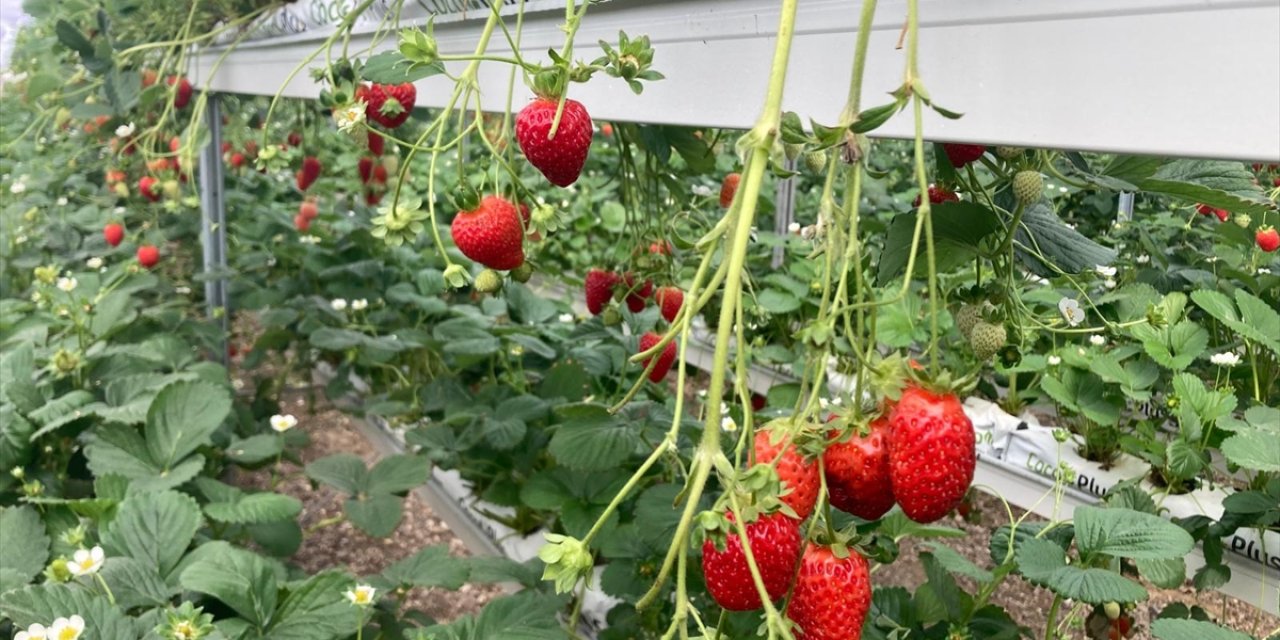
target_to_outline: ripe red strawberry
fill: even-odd
[[[1255,239],[1258,247],[1263,251],[1268,253],[1275,252],[1280,246],[1280,233],[1272,226],[1259,227],[1255,234]]]
[[[304,217],[309,221],[315,219],[318,215],[318,208],[315,202],[310,200],[302,202],[299,208],[298,215]]]
[[[881,418],[871,422],[869,431],[866,435],[854,434],[848,441],[830,444],[824,454],[824,468],[831,504],[837,508],[867,520],[874,520],[884,515],[895,503],[890,477],[889,450],[889,418]]]
[[[232,168],[240,168],[244,165],[245,161],[245,156],[241,153],[237,152],[230,155],[229,162]]]
[[[145,268],[150,269],[158,263],[160,257],[158,248],[153,245],[141,245],[136,252],[136,257],[140,265]]]
[[[371,207],[379,204],[382,198],[382,194],[372,190],[367,190],[365,193],[366,204]]]
[[[638,286],[635,283],[635,276],[630,272],[623,274],[623,283],[628,293],[624,299],[630,311],[637,313],[643,311],[646,305],[646,300],[652,296],[653,292],[653,285],[652,281],[647,280],[642,284]]]
[[[358,170],[362,184],[367,184],[370,180],[372,175],[374,160],[371,156],[363,156],[358,161]]]
[[[522,151],[531,164],[541,172],[551,183],[564,188],[576,182],[587,157],[591,141],[593,128],[590,116],[582,103],[566,98],[560,122],[554,137],[549,136],[558,106],[558,99],[539,96],[524,107],[517,116],[515,131],[517,140]]]
[[[601,134],[606,137],[612,137],[613,133],[613,128],[611,124],[606,122],[601,125],[600,128]]]
[[[960,168],[982,157],[986,149],[985,145],[943,144],[945,153],[952,164],[956,168]]]
[[[783,435],[767,429],[761,429],[755,434],[754,445],[756,464],[770,464],[776,458],[781,457],[775,467],[785,493],[781,498],[802,520],[811,515],[816,503],[821,482],[817,461],[806,459],[797,449],[793,443],[789,443],[784,451],[781,445],[784,439]]]
[[[658,289],[655,294],[655,300],[659,306],[663,317],[668,322],[674,322],[674,321],[682,306],[684,298],[684,294],[679,288],[672,286],[665,286]]]
[[[920,523],[932,522],[948,514],[963,498],[971,483],[975,467],[975,435],[971,421],[964,413],[960,402],[953,394],[937,395],[913,385],[905,390],[890,416],[889,451],[890,477],[894,496],[908,517]]]
[[[145,88],[154,85],[158,80],[158,75],[156,71],[152,69],[145,69],[142,71],[141,86]]]
[[[650,254],[657,255],[662,255],[671,256],[673,249],[672,244],[668,241],[654,241],[649,246],[648,250]]]
[[[950,202],[959,201],[959,196],[954,192],[944,187],[940,187],[936,185],[931,185],[927,188],[930,204],[940,204],[946,202]],[[913,207],[919,207],[921,203],[921,197],[918,195],[913,202]]]
[[[719,196],[719,203],[722,208],[728,208],[731,204],[735,196],[741,180],[741,174],[736,172],[726,175],[723,180]]]
[[[803,553],[794,591],[786,612],[787,617],[798,626],[797,640],[856,640],[861,637],[862,628],[871,604],[872,594],[867,560],[851,549],[847,558],[838,558],[829,547],[810,544]]]
[[[308,156],[303,159],[301,168],[297,173],[296,177],[299,190],[305,191],[317,180],[322,171],[322,166],[319,160],[314,156]]]
[[[286,141],[288,146],[296,147],[301,145],[303,139],[301,133],[296,131],[291,131],[287,136]]]
[[[103,235],[106,242],[112,247],[116,247],[122,242],[124,235],[124,229],[122,225],[117,223],[109,223],[103,227]]]
[[[753,411],[758,412],[763,410],[767,405],[767,397],[758,393],[753,393],[751,396],[751,406]]]
[[[379,184],[385,185],[388,178],[387,168],[383,164],[379,163],[373,167],[373,171],[371,179],[375,182]]]
[[[599,269],[590,269],[586,275],[584,285],[584,291],[587,308],[592,315],[600,315],[613,295],[614,288],[620,279],[617,274]]]
[[[508,270],[516,268],[524,263],[523,232],[518,211],[512,203],[499,196],[492,195],[484,197],[474,210],[458,212],[451,225],[451,232],[454,242],[465,256],[487,267],[497,270]]]
[[[111,184],[119,182],[123,182],[126,180],[127,176],[125,172],[120,170],[108,170],[105,174],[106,183]]]
[[[294,216],[293,222],[298,232],[308,232],[312,219],[301,213]]]
[[[139,181],[138,186],[140,193],[150,201],[154,202],[159,200],[161,196],[160,183],[156,178],[149,176],[143,176]]]
[[[181,139],[177,136],[172,136],[168,144],[170,152],[177,153],[181,147]],[[229,149],[229,143],[223,143],[223,154]]]
[[[183,109],[189,104],[192,94],[192,87],[188,80],[184,77],[170,76],[166,81],[168,85],[172,86],[177,84],[177,89],[173,101],[173,105],[175,109]]]
[[[373,131],[369,131],[367,138],[367,145],[369,152],[376,156],[380,156],[384,153],[385,139],[382,135]]]
[[[356,90],[356,98],[366,101],[366,118],[390,129],[395,129],[404,123],[410,116],[416,100],[416,87],[411,83],[404,83],[396,85],[374,83],[367,86],[363,85]]]
[[[759,516],[755,521],[744,524],[746,536],[766,590],[771,599],[775,601],[785,595],[790,584],[796,558],[801,551],[802,539],[799,522],[779,512]],[[724,609],[734,611],[751,611],[763,606],[735,527],[728,530],[723,540],[723,550],[717,550],[715,541],[709,537],[703,544],[702,567],[707,588],[713,599]],[[725,515],[730,521],[734,521],[733,513],[729,512]]]
[[[225,155],[232,151],[233,145],[228,141],[224,141],[221,145],[220,150],[221,154]],[[177,150],[173,148],[174,146],[174,142],[177,141],[177,138],[173,138],[170,145],[173,152]]]
[[[1225,209],[1218,208],[1213,211],[1220,222],[1226,222],[1230,217],[1230,212]]]
[[[659,383],[663,380],[675,361],[677,353],[674,340],[667,344],[657,356],[657,362],[649,374],[649,379],[655,383]],[[639,343],[639,352],[643,352],[658,344],[662,337],[652,331],[641,336]],[[646,360],[641,364],[647,368],[650,360]]]

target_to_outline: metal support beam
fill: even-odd
[[[785,237],[788,233],[788,227],[795,218],[794,211],[796,196],[796,181],[793,176],[776,182],[775,205],[775,232],[779,235]],[[785,256],[785,246],[774,246],[772,253],[771,265],[774,270],[779,269],[783,264]],[[796,171],[797,160],[791,159],[785,161],[784,167],[790,171]]]
[[[202,211],[201,236],[203,248],[203,270],[205,277],[205,296],[209,317],[221,323],[222,332],[218,347],[220,358],[224,365],[228,364],[227,343],[229,332],[225,222],[224,181],[221,148],[222,143],[220,97],[215,93],[209,93],[206,107],[205,124],[209,133],[209,143],[201,150],[198,176]]]

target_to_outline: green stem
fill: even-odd
[[[1059,594],[1055,596],[1048,614],[1044,635],[1044,640],[1049,640],[1056,636],[1054,629],[1056,622],[1056,618],[1062,602],[1062,598]]]

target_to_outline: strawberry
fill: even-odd
[[[124,229],[122,225],[117,223],[109,223],[103,227],[103,235],[106,242],[112,247],[116,247],[122,242],[124,235]]]
[[[884,515],[895,503],[890,477],[889,451],[888,446],[890,426],[887,416],[871,421],[867,434],[855,433],[847,442],[836,442],[829,445],[824,454],[824,468],[831,504],[837,508],[867,520],[874,520]]]
[[[294,216],[293,222],[298,232],[308,232],[312,219],[301,213]]]
[[[767,594],[775,601],[785,595],[790,584],[796,558],[801,551],[802,539],[799,522],[779,512],[759,516],[755,521],[743,523],[747,539]],[[703,544],[702,568],[708,591],[712,597],[722,608],[732,611],[748,611],[758,609],[763,606],[753,579],[736,527],[729,527],[719,545],[709,536]],[[734,521],[733,512],[724,514],[730,522]]]
[[[475,209],[458,213],[450,226],[453,240],[463,254],[472,260],[492,269],[509,270],[520,266],[524,261],[523,242],[523,232],[518,211],[512,203],[499,196],[491,195],[484,197]]]
[[[643,311],[646,305],[646,300],[652,296],[653,290],[653,285],[652,281],[647,280],[642,284],[637,287],[632,273],[629,272],[624,274],[623,281],[627,292],[625,301],[630,311],[637,313]]]
[[[670,256],[673,250],[672,244],[668,241],[654,241],[649,245],[648,250],[650,254]]]
[[[372,190],[367,190],[365,193],[366,204],[371,207],[378,205],[382,198],[381,194]]]
[[[943,144],[944,152],[954,167],[958,169],[981,158],[987,148],[983,145]]]
[[[523,108],[517,116],[515,131],[517,140],[522,151],[531,164],[541,172],[551,183],[564,188],[576,182],[587,157],[591,141],[593,128],[590,116],[582,104],[572,99],[565,99],[563,112],[555,135],[551,138],[551,129],[558,106],[558,98],[540,95]]]
[[[812,513],[816,503],[821,481],[818,466],[815,461],[807,459],[798,451],[794,443],[788,443],[785,450],[781,447],[784,437],[782,433],[765,428],[757,431],[754,441],[755,460],[757,464],[771,464],[775,458],[781,457],[775,467],[782,485],[783,494],[780,499],[794,510],[802,521]]]
[[[380,156],[384,154],[385,139],[382,135],[373,131],[369,131],[367,138],[367,145],[369,152],[376,156]]]
[[[731,204],[737,192],[741,179],[741,173],[729,173],[723,180],[719,196],[719,203],[722,208],[728,208]]]
[[[174,86],[176,82],[177,87],[173,101],[173,105],[175,109],[183,109],[189,104],[192,94],[192,87],[188,80],[184,77],[170,76],[166,81],[168,85]]]
[[[667,344],[657,356],[657,362],[649,374],[649,379],[655,383],[659,383],[664,379],[674,362],[677,354],[674,340]],[[662,337],[652,331],[641,336],[639,343],[639,352],[643,352],[657,345]],[[641,364],[647,368],[650,360],[646,360]]]
[[[157,247],[148,244],[140,246],[137,250],[136,257],[140,265],[145,268],[149,269],[155,266],[159,260],[159,251]]]
[[[601,134],[605,137],[612,137],[613,133],[613,126],[609,123],[605,122],[600,127]]]
[[[229,163],[232,168],[239,169],[244,165],[245,161],[245,157],[243,153],[236,152],[231,155],[229,159]]]
[[[1025,206],[1035,203],[1041,198],[1044,184],[1042,176],[1038,171],[1029,169],[1017,172],[1014,176],[1012,182],[1012,192],[1017,202]]]
[[[598,269],[590,269],[586,275],[584,285],[585,300],[589,312],[597,316],[601,314],[613,295],[613,291],[619,280],[618,274]]]
[[[171,153],[177,153],[181,147],[181,139],[177,136],[172,136],[168,144]],[[223,143],[223,148],[222,152],[225,153],[229,148],[229,143]]]
[[[1221,222],[1225,222],[1230,217],[1230,213],[1225,209],[1212,207],[1204,204],[1198,204],[1196,208],[1197,212],[1204,216],[1215,215]]]
[[[247,140],[243,146],[245,156],[249,158],[256,158],[258,154],[258,146],[256,141],[252,140]]]
[[[416,87],[411,83],[406,82],[398,85],[373,83],[367,86],[363,85],[356,90],[356,98],[366,101],[366,117],[370,120],[390,129],[395,129],[404,123],[410,116],[416,100]]]
[[[113,183],[123,182],[126,180],[127,176],[125,172],[120,170],[108,170],[105,174],[106,182],[110,184]]]
[[[1213,211],[1220,222],[1226,222],[1230,217],[1230,213],[1225,209],[1218,208]]]
[[[673,322],[682,307],[684,296],[683,292],[679,288],[672,286],[665,286],[658,289],[655,294],[655,300],[659,306],[663,317],[668,322]]]
[[[158,75],[156,71],[152,69],[143,69],[141,76],[141,86],[144,88],[154,85],[158,80]]]
[[[290,146],[297,147],[301,145],[303,140],[301,133],[296,131],[291,131],[286,138],[287,145]]]
[[[373,157],[365,156],[358,159],[358,170],[362,184],[367,184],[371,180],[374,161]]]
[[[758,412],[763,410],[767,405],[767,397],[758,393],[753,393],[751,396],[751,406],[753,411]]]
[[[1275,252],[1280,246],[1280,234],[1273,226],[1263,226],[1258,229],[1255,234],[1255,239],[1258,247],[1263,251],[1268,253]]]
[[[298,215],[307,219],[308,221],[313,220],[318,216],[318,208],[315,202],[310,200],[305,200],[299,207]]]
[[[798,627],[797,640],[856,640],[861,637],[862,628],[871,604],[872,594],[867,559],[851,549],[847,557],[841,559],[828,547],[811,544],[804,551],[796,577],[795,588],[785,614]]]
[[[159,184],[159,180],[151,176],[143,176],[139,181],[138,186],[140,193],[150,201],[155,202],[159,200],[161,196]]]
[[[225,141],[221,144],[220,151],[222,155],[226,155],[232,151],[233,147],[232,143],[228,141]],[[171,150],[176,152],[176,149],[173,148],[174,142],[178,139],[175,138],[170,142]]]
[[[373,181],[379,184],[385,185],[388,178],[388,174],[386,166],[380,163],[373,167],[372,178]]]
[[[1007,332],[1003,324],[995,323],[990,323],[980,320],[974,324],[969,333],[969,342],[978,360],[987,360],[994,356],[1007,341]]]
[[[946,202],[952,202],[959,201],[959,197],[955,192],[943,187],[935,185],[930,185],[927,191],[930,204],[940,204]],[[913,207],[919,207],[922,200],[919,195],[913,200]]]
[[[894,496],[908,517],[920,523],[929,523],[946,515],[962,500],[971,483],[975,467],[975,435],[971,421],[964,413],[960,401],[952,394],[938,394],[913,386],[905,390],[890,415],[889,453],[890,477]]]
[[[297,172],[296,179],[299,190],[305,191],[317,180],[320,175],[322,170],[322,166],[319,160],[314,156],[308,156],[303,159],[301,169]]]

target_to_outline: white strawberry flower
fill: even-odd
[[[356,102],[344,108],[333,111],[333,117],[339,130],[345,133],[350,133],[358,129],[366,120],[366,103],[362,101],[356,101]]]
[[[801,225],[797,222],[790,222],[787,228],[789,234],[795,235],[800,233],[801,229]]]
[[[569,313],[563,313],[558,316],[558,320],[563,323],[574,323],[574,318],[573,314]]]
[[[368,307],[368,303],[367,299],[362,298],[351,301],[351,308],[357,311],[366,309]]]
[[[98,257],[92,257],[86,261],[86,265],[88,269],[95,270],[99,269],[103,267],[103,262],[102,258]]]
[[[333,310],[338,311],[344,311],[348,306],[347,300],[340,298],[336,298],[331,300],[330,305]]]
[[[1218,366],[1231,368],[1239,364],[1241,360],[1240,356],[1234,352],[1229,351],[1227,352],[1213,354],[1210,358],[1211,363]]]
[[[14,640],[48,640],[48,630],[44,625],[37,623],[33,623],[24,631],[18,631],[14,637]]]
[[[1148,264],[1150,261],[1150,256],[1146,254],[1140,254],[1135,259],[1137,264]]]
[[[1117,273],[1117,269],[1113,267],[1101,265],[1096,265],[1094,269],[1097,274],[1107,278],[1114,277]]]
[[[1084,322],[1085,314],[1078,301],[1072,298],[1063,297],[1060,301],[1058,305],[1061,314],[1066,322],[1071,326],[1077,326]]]
[[[283,433],[291,429],[297,425],[298,421],[296,417],[290,414],[277,414],[270,417],[270,425],[272,429],[279,433]]]
[[[1255,272],[1260,275],[1270,274],[1272,273],[1271,269],[1264,267],[1258,267]]]
[[[1104,282],[1104,287],[1108,289],[1114,289],[1117,285],[1116,279],[1111,278],[1107,278]]]
[[[64,195],[63,197],[59,197],[55,203],[59,206],[65,206],[68,204],[68,200]]]
[[[693,194],[700,197],[707,197],[711,196],[713,192],[711,188],[705,185],[695,185],[692,189]]]
[[[738,426],[731,416],[724,416],[721,420],[721,430],[727,432],[733,432],[737,430]]]
[[[1089,341],[1091,345],[1096,346],[1104,346],[1106,343],[1106,339],[1103,335],[1094,334],[1089,337]]]
[[[1047,359],[1048,364],[1051,366],[1056,366],[1060,365],[1062,361],[1061,357],[1054,355],[1050,355]]]
[[[73,555],[73,559],[66,564],[68,568],[74,576],[78,577],[95,574],[99,571],[105,560],[105,555],[103,549],[99,546],[95,546],[91,549],[78,549]]]
[[[77,640],[83,634],[85,627],[85,621],[80,615],[73,615],[69,618],[59,618],[54,621],[47,631],[47,636],[48,640]]]
[[[348,589],[344,594],[351,604],[358,607],[367,607],[375,603],[375,599],[376,589],[370,585],[358,584],[351,589]]]
[[[11,194],[20,194],[26,191],[26,186],[24,182],[19,181],[12,184],[9,189]]]
[[[136,127],[134,123],[130,122],[131,123],[119,125],[115,130],[115,136],[122,139],[131,137],[136,132]]]
[[[72,277],[59,277],[56,283],[57,288],[65,292],[71,292],[78,286],[78,282],[76,278]]]

